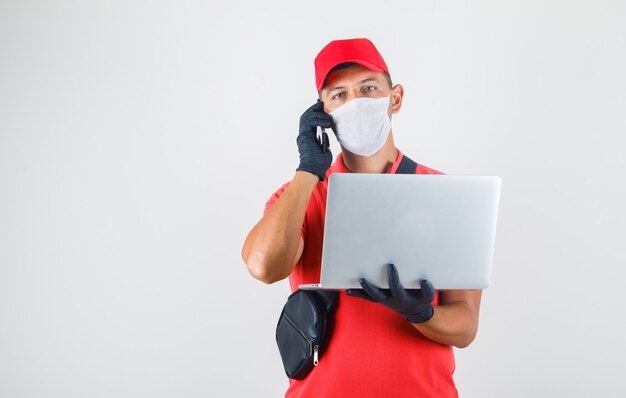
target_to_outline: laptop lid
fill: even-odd
[[[321,287],[328,289],[361,288],[357,280],[362,276],[382,288],[388,288],[386,265],[392,263],[396,265],[404,288],[420,288],[419,279],[428,279],[436,289],[483,289],[489,286],[494,248],[501,181],[499,177],[483,176],[405,175],[335,173],[329,179],[321,273]]]

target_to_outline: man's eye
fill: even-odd
[[[337,93],[339,94],[335,94],[332,98],[334,100],[339,100],[343,98],[344,97],[344,93]]]
[[[376,90],[376,87],[374,86],[365,86],[363,89],[364,92],[370,92]]]

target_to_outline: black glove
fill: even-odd
[[[430,282],[423,280],[420,281],[421,289],[404,289],[400,283],[398,271],[393,264],[388,264],[388,277],[390,289],[381,289],[373,285],[362,277],[359,281],[363,289],[350,289],[345,292],[348,295],[361,298],[384,305],[393,310],[399,313],[409,321],[413,323],[420,323],[425,322],[431,319],[434,313],[433,308],[431,304],[435,295],[435,290]]]
[[[299,166],[296,170],[309,172],[317,175],[322,182],[325,177],[326,173],[332,162],[332,155],[328,147],[328,136],[325,132],[322,134],[321,141],[317,139],[317,127],[328,128],[334,128],[334,123],[331,116],[324,111],[322,102],[319,100],[303,113],[300,119],[299,133],[297,139],[297,143],[300,156],[300,162]]]

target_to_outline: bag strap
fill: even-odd
[[[404,154],[403,157],[401,161],[395,174],[415,174],[416,169],[417,167],[417,163]]]

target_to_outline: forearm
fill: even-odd
[[[478,306],[473,307],[466,302],[462,301],[446,303],[434,307],[434,315],[429,321],[412,325],[426,337],[436,342],[461,348],[467,347],[474,339],[476,335],[478,327]]]
[[[251,231],[247,237],[242,250],[242,256],[250,272],[255,278],[267,283],[272,283],[288,276],[296,263],[300,239],[300,233],[310,197],[319,179],[316,175],[302,171],[298,171],[282,195]]]

